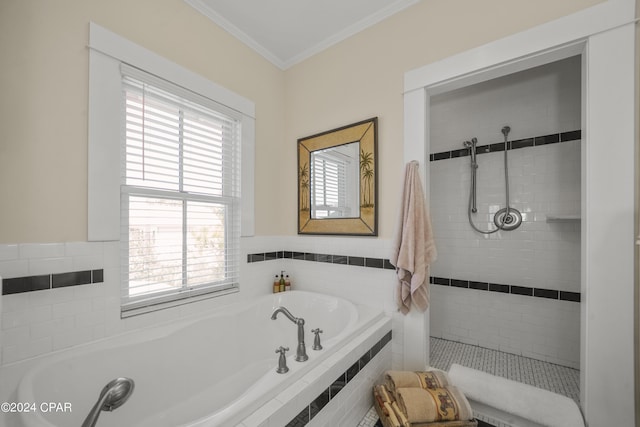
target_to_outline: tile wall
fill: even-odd
[[[580,303],[580,226],[581,186],[580,77],[579,58],[570,58],[557,63],[491,81],[433,98],[431,111],[430,206],[435,237],[438,244],[438,258],[431,268],[434,284],[432,291],[431,336],[478,345],[574,367],[579,367]],[[519,229],[483,235],[472,230],[468,217],[471,170],[469,152],[461,143],[474,137],[478,138],[477,201],[478,213],[472,216],[477,227],[483,230],[495,228],[492,219],[494,213],[505,206],[504,141],[501,128],[510,125],[508,158],[510,205],[522,212],[523,222]]]
[[[256,283],[271,292],[273,276],[283,270],[290,275],[293,289],[313,291],[342,297],[361,304],[380,308],[392,317],[393,333],[392,347],[393,363],[396,368],[402,359],[403,339],[403,315],[397,312],[394,299],[395,272],[390,267],[388,260],[391,250],[391,243],[390,239],[328,236],[282,236],[256,238],[260,243],[253,246],[257,251],[246,254],[252,261],[249,266],[266,266],[270,271]]]
[[[266,275],[267,267],[258,265],[247,268],[246,263],[242,268],[245,285],[242,292],[176,307],[126,319],[120,319],[119,242],[76,242],[70,243],[0,245],[0,275],[3,279],[3,291],[0,315],[0,360],[4,365],[151,325],[159,321],[175,319],[265,293],[259,286],[252,286],[256,281],[254,275],[261,278]],[[243,241],[248,251],[253,251],[250,238]]]

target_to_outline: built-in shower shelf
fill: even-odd
[[[582,221],[580,215],[547,215],[546,220],[546,222],[550,223],[567,222],[578,222]]]

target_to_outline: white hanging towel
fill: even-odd
[[[427,207],[419,173],[419,162],[411,161],[406,165],[405,175],[399,219],[394,239],[390,261],[396,268],[398,282],[396,286],[396,303],[398,308],[404,315],[410,311],[412,301],[421,311],[425,311],[429,304],[429,277],[428,270],[429,266],[436,258],[437,254]]]

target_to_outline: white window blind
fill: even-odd
[[[311,174],[312,180],[311,185],[313,201],[313,207],[312,218],[321,218],[337,216],[344,216],[344,209],[346,209],[346,165],[343,161],[323,152],[318,152],[313,154],[313,161],[311,165]]]
[[[122,312],[142,309],[148,312],[148,307],[205,294],[237,288],[239,273],[240,197],[240,122],[233,112],[208,99],[136,69],[123,65],[124,118],[121,193]]]

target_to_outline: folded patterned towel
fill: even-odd
[[[392,402],[391,406],[395,413],[398,420],[402,427],[411,427],[411,423],[408,420],[406,416],[399,407],[396,401]]]
[[[442,388],[451,384],[447,373],[444,371],[433,369],[426,371],[386,371],[384,376],[386,388],[396,401],[397,399],[396,390],[399,388],[408,388],[412,387],[428,389]]]
[[[473,420],[473,415],[472,410],[468,402],[463,393],[454,386],[449,385],[442,388],[426,389],[414,387],[400,388],[396,389],[397,397],[397,403],[400,409],[405,415],[409,423],[423,423],[440,421]]]
[[[385,412],[385,414],[387,414],[390,424],[394,427],[403,427],[397,417],[390,403],[388,402],[384,402]]]

